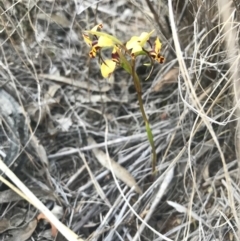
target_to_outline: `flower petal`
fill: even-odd
[[[89,53],[89,57],[91,58],[95,58],[97,54],[97,51],[95,47],[93,47]]]
[[[133,48],[136,44],[140,45],[142,48],[143,46],[149,39],[151,35],[154,31],[153,29],[152,31],[148,33],[146,32],[142,32],[140,36],[133,36],[126,44],[126,48],[129,49]]]
[[[160,38],[156,38],[154,46],[154,50],[157,54],[160,53],[162,44],[161,43],[159,39]]]
[[[159,54],[158,54],[155,59],[155,60],[161,64],[164,63],[165,59],[164,57]]]
[[[139,45],[135,45],[132,49],[132,51],[131,51],[133,54],[138,52],[142,51],[142,47]]]
[[[120,63],[120,59],[119,61],[120,55],[119,57],[118,51],[120,51],[120,49],[116,46],[114,46],[112,53],[112,60],[117,63]]]
[[[139,37],[135,36],[134,36],[126,43],[126,47],[127,49],[131,49],[137,44],[139,43],[137,42],[139,39]]]
[[[106,78],[107,78],[112,74],[116,67],[116,62],[113,61],[109,59],[108,59],[104,61],[101,66],[101,72],[103,77]]]
[[[104,36],[100,36],[98,40],[98,46],[101,47],[110,47],[114,46],[114,43],[111,39]]]
[[[137,36],[133,36],[126,44],[126,48],[128,49],[132,49],[132,54],[142,51],[142,49],[146,43],[149,39],[151,35],[154,31],[153,29],[152,31],[148,33],[146,32],[142,32],[140,36],[139,37]]]
[[[140,44],[143,48],[143,46],[149,39],[151,35],[154,31],[153,29],[152,31],[148,33],[146,32],[141,33],[140,37],[139,38]]]
[[[82,35],[84,40],[87,45],[92,46],[92,41],[87,34],[83,33]]]
[[[85,31],[82,35],[85,42],[85,43],[91,47],[92,45],[92,41],[88,34],[87,34]],[[99,24],[95,26],[90,30],[93,31],[97,31],[97,30],[102,28],[104,26],[101,24]]]

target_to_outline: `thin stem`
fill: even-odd
[[[149,123],[148,118],[145,112],[142,97],[142,90],[139,78],[135,70],[135,60],[136,59],[132,58],[132,75],[135,87],[137,94],[139,104],[143,119],[145,123],[145,126],[149,142],[152,148],[152,171],[154,175],[156,171],[157,156],[153,136],[152,131]]]

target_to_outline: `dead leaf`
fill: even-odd
[[[0,204],[5,203],[13,202],[18,201],[24,199],[12,190],[10,189],[5,191],[0,192]],[[52,192],[38,189],[31,189],[31,190],[37,197],[41,197],[41,198],[46,200],[46,199],[55,201],[56,200]]]
[[[102,166],[103,166],[109,170],[111,170],[112,169],[116,177],[118,178],[130,187],[134,187],[136,192],[140,194],[142,194],[142,191],[131,174],[124,168],[119,164],[112,159],[107,156],[104,152],[97,148],[93,148],[92,150],[95,156]],[[88,142],[89,146],[91,144],[93,145],[97,143],[93,140],[94,139],[90,137],[88,138]],[[109,158],[110,160],[111,163],[109,163]]]
[[[163,120],[167,120],[168,118],[168,114],[165,112],[164,112],[160,115],[160,119]]]
[[[51,22],[55,22],[57,24],[62,26],[63,27],[68,27],[72,24],[71,23],[63,14],[51,14],[51,16],[45,13],[40,13],[37,15],[37,19],[50,21]]]
[[[99,184],[91,170],[91,169],[88,164],[84,155],[84,154],[79,151],[79,155],[83,161],[88,172],[93,184],[95,187],[97,192],[102,199],[109,207],[112,207],[111,204],[108,199],[101,187],[100,184]]]
[[[204,224],[208,227],[209,225],[203,220],[201,216],[200,216],[196,213],[192,211],[191,212],[184,206],[176,202],[170,201],[171,200],[167,201],[168,205],[173,207],[177,212],[186,214],[187,216],[190,215],[191,215],[192,218]]]
[[[39,142],[36,136],[34,134],[31,139],[31,143],[32,147],[36,150],[38,156],[42,163],[46,165],[47,167],[49,164],[46,152],[44,148],[40,143],[39,145]]]
[[[28,215],[29,218],[27,218],[27,217],[23,219],[23,215],[24,217],[26,213],[26,210],[23,210],[19,208],[14,208],[11,214],[6,214],[5,218],[1,219],[0,222],[0,233],[2,233],[8,230],[17,229],[15,228],[19,229],[22,224],[28,222],[33,219],[32,218],[31,215]]]
[[[90,90],[92,91],[105,92],[109,91],[111,88],[111,86],[110,85],[106,85],[101,88],[101,87],[90,84],[86,81],[85,82],[81,81],[78,81],[73,79],[67,78],[63,76],[53,75],[44,74],[40,74],[39,77],[40,78],[48,79],[54,81],[61,83],[66,84],[80,88]]]
[[[55,85],[51,85],[48,90],[46,94],[45,92],[45,94],[44,97],[45,95],[44,99],[49,99],[54,98],[54,97],[56,93],[61,87],[60,85],[54,84]]]
[[[32,234],[35,230],[37,226],[37,220],[35,219],[20,228],[16,229],[14,229],[9,232],[12,236],[11,238],[8,238],[8,241],[20,241],[18,240],[24,241],[28,239],[32,236]]]
[[[58,122],[59,126],[57,127],[63,132],[68,132],[69,129],[72,125],[72,121],[70,117],[64,118],[63,117],[55,121]]]
[[[209,164],[208,162],[206,166],[205,164],[205,167],[203,169],[202,175],[205,182],[209,179],[210,175],[209,170]]]
[[[63,213],[64,213],[63,207],[59,206],[60,205],[55,205],[51,211],[58,219],[61,219],[63,217]]]
[[[12,228],[15,228],[23,225],[23,217],[26,213],[25,213],[22,211],[18,210],[17,214],[16,212],[12,217],[11,215],[10,221],[9,219]],[[28,220],[24,220],[26,222],[30,221],[31,220],[26,221]]]
[[[43,213],[40,213],[37,217],[37,219],[38,221],[43,219],[44,220],[48,222],[49,224],[50,222],[51,228],[51,233],[52,237],[56,237],[58,232],[58,230],[56,228]],[[63,208],[61,206],[57,205],[55,205],[51,212],[59,219],[62,218],[63,214]]]
[[[31,118],[32,119],[36,122],[38,121],[39,117],[39,107],[37,103],[31,102],[33,103],[29,103],[29,105],[27,107],[27,112]],[[41,108],[41,113],[40,122],[40,124],[42,120],[46,117],[47,113],[47,112],[42,109]]]
[[[58,230],[56,228],[49,220],[43,213],[41,213],[37,216],[37,220],[39,221],[43,219],[44,220],[48,222],[49,224],[50,222],[51,227],[51,231],[52,237],[56,237],[58,232]]]
[[[4,218],[5,219],[1,219],[0,222],[0,233],[2,233],[11,228],[11,226],[10,221]]]
[[[47,115],[48,114],[49,114],[51,109],[55,106],[59,104],[61,97],[61,96],[54,97],[56,93],[61,87],[62,86],[55,84],[57,85],[51,85],[48,90],[45,94],[42,102],[41,109],[40,123],[44,120]],[[27,108],[27,111],[29,115],[33,120],[37,122],[39,118],[39,107],[38,103],[34,102],[33,102],[29,104]]]
[[[12,190],[10,189],[5,191],[0,192],[0,204],[4,203],[15,202],[24,199]],[[47,200],[47,199],[49,200],[56,201],[56,199],[53,194],[53,192],[44,190],[36,189],[30,189],[36,196],[42,199]]]
[[[56,241],[68,241],[59,231],[55,240]]]
[[[162,78],[158,80],[152,90],[154,92],[158,92],[162,89],[165,84],[177,83],[177,79],[179,72],[179,68],[174,68],[170,70],[162,77]]]

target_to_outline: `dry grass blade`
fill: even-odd
[[[167,173],[162,183],[150,208],[147,212],[147,214],[144,220],[145,222],[142,223],[133,239],[133,241],[137,241],[139,238],[145,227],[145,224],[149,222],[150,219],[154,213],[158,205],[170,184],[172,180],[174,173],[174,167],[167,172]],[[159,238],[161,238],[164,240],[171,240],[166,237],[166,236],[163,235]]]
[[[97,148],[93,148],[92,150],[95,156],[101,165],[103,166],[114,173],[114,175],[130,187],[134,187],[135,191],[140,194],[142,194],[142,191],[131,174],[124,168],[112,159],[110,159],[111,162],[109,163],[107,155],[104,152]],[[88,144],[91,145],[95,145],[96,143],[91,136],[88,139]]]
[[[199,216],[195,213],[193,212],[189,212],[189,210],[185,207],[175,202],[169,201],[167,201],[168,205],[172,206],[175,210],[176,208],[176,211],[180,213],[184,213],[188,215],[187,216],[189,215],[194,219],[206,225],[206,226],[210,226],[208,225],[207,225],[205,221]],[[194,221],[193,219],[192,222]]]
[[[191,108],[198,114],[197,118],[194,123],[190,137],[188,147],[189,163],[190,161],[190,146],[194,135],[193,135],[195,127],[199,118],[203,121],[212,137],[215,143],[219,153],[222,161],[222,165],[224,166],[225,174],[226,179],[228,184],[228,198],[235,217],[238,221],[236,214],[236,209],[233,198],[233,190],[231,184],[230,176],[227,167],[226,163],[226,159],[221,148],[219,141],[206,113],[205,112],[196,94],[196,92],[190,78],[182,53],[178,36],[175,22],[173,12],[172,1],[168,0],[169,8],[169,14],[171,26],[173,34],[173,38],[179,63],[181,74],[182,74],[187,91],[189,94],[190,104],[187,103],[181,95],[181,97],[185,104],[187,104],[189,108]],[[188,225],[186,233],[187,233],[186,238],[189,234],[190,226]],[[194,179],[194,175],[190,165],[191,174]],[[192,204],[190,204],[190,209],[192,208]],[[195,182],[193,185],[195,186]],[[196,189],[196,187],[193,188]]]
[[[62,223],[51,213],[48,209],[31,191],[17,178],[15,174],[11,172],[11,171],[4,163],[0,158],[0,168],[6,175],[20,190],[19,190],[0,176],[1,181],[3,182],[20,195],[27,201],[42,212],[50,221],[63,235],[67,240],[72,241],[84,241],[81,239],[79,239],[78,235],[77,235]]]
[[[240,79],[239,64],[240,64],[239,57],[239,47],[240,47],[238,43],[239,41],[238,34],[235,29],[233,25],[234,21],[232,13],[233,13],[233,9],[230,4],[223,0],[220,0],[219,3],[220,13],[223,21],[223,25],[225,34],[225,40],[227,48],[227,54],[229,59],[231,60],[230,67],[231,78],[233,83],[233,88],[235,100],[235,104],[237,108],[236,114],[238,118],[237,125],[236,133],[235,137],[236,151],[238,159],[238,163],[240,164],[240,143],[239,139],[240,129],[240,119],[239,121],[240,113],[239,103],[240,99],[240,92],[239,87],[240,83]],[[233,207],[232,209],[234,216],[236,222],[238,227],[240,226],[240,222],[239,215],[237,209],[235,206],[234,198],[231,201]],[[228,189],[231,184],[227,178]],[[238,231],[238,236],[240,235],[240,231]]]
[[[79,151],[79,155],[83,161],[88,172],[95,187],[97,191],[97,192],[104,202],[106,202],[106,203],[110,208],[111,206],[111,205],[109,201],[106,196],[101,187],[97,181],[89,167],[85,158],[84,154]]]

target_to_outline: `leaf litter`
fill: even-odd
[[[19,240],[23,241],[27,240],[31,237],[37,226],[37,221],[38,220],[34,219],[23,227],[15,230],[11,230],[10,233],[11,237],[6,240],[11,241],[19,241]]]
[[[95,156],[101,165],[109,170],[113,172],[114,175],[129,186],[129,187],[133,187],[137,193],[142,194],[142,191],[131,174],[124,168],[116,162],[111,158],[107,157],[109,156],[99,149],[95,148],[92,149],[92,150]],[[88,144],[91,145],[96,144],[96,142],[92,139],[94,138],[89,137],[88,140]]]
[[[16,113],[9,113],[7,109],[0,114],[0,154],[3,159],[13,146],[18,152],[11,155],[13,168],[16,174],[49,209],[56,204],[62,208],[60,220],[76,233],[80,240],[135,240],[138,236],[142,240],[193,240],[238,240],[238,221],[239,187],[238,146],[235,142],[236,127],[238,95],[236,73],[229,66],[239,48],[238,44],[230,44],[230,36],[240,37],[230,27],[225,31],[220,22],[225,17],[226,26],[234,26],[238,28],[239,11],[235,11],[235,1],[231,2],[230,10],[233,14],[228,17],[222,15],[230,11],[220,11],[222,1],[195,1],[190,2],[172,1],[177,33],[181,48],[182,57],[186,65],[185,71],[178,63],[177,54],[172,38],[175,33],[170,24],[171,10],[166,1],[130,0],[112,1],[96,1],[3,1],[0,5],[0,85],[14,100],[23,111],[21,115],[30,120],[28,128],[29,140],[24,140],[22,127],[24,123],[16,121],[21,142],[16,142],[14,138],[9,138],[9,129],[4,121],[8,115],[12,121]],[[132,80],[118,69],[113,77],[113,81],[102,79],[96,61],[88,61],[88,49],[83,46],[82,31],[92,27],[97,23],[102,23],[109,34],[116,35],[123,41],[155,28],[155,33],[162,41],[166,61],[164,65],[155,67],[151,78],[147,81],[142,81],[144,102],[154,135],[158,157],[158,173],[155,180],[151,174],[151,155]],[[35,219],[29,219],[37,210],[11,190],[6,190],[0,190],[1,216],[0,227],[2,240],[53,240],[67,240],[51,225],[36,223]],[[141,69],[145,59],[136,64],[143,80],[148,76],[148,69]],[[209,120],[217,138],[213,138],[205,124],[205,118]],[[216,146],[217,139],[225,158],[225,164]],[[153,12],[148,8],[150,2],[159,11]],[[194,90],[201,106],[197,106],[193,96]],[[168,182],[167,177],[174,165],[174,172]],[[231,46],[234,46],[236,51],[232,51]],[[189,75],[189,83],[185,80]],[[236,59],[232,66],[238,63]],[[193,90],[189,89],[191,83]],[[168,184],[162,189],[164,183]]]

